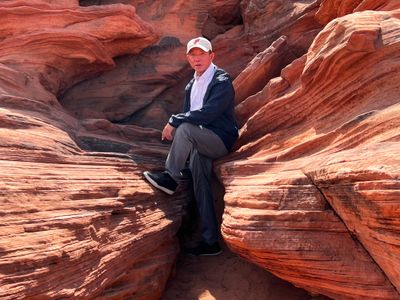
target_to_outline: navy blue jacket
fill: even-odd
[[[238,136],[238,130],[234,114],[234,100],[235,94],[231,79],[228,73],[221,69],[217,68],[204,96],[202,109],[190,111],[190,93],[194,82],[194,78],[189,82],[185,89],[185,98],[183,112],[178,114],[172,115],[169,120],[169,124],[176,128],[185,121],[194,125],[200,125],[211,130],[219,136],[224,143],[228,151],[230,151]]]

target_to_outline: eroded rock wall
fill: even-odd
[[[179,249],[175,236],[179,226],[182,210],[182,198],[168,199],[150,188],[140,176],[144,166],[157,166],[155,154],[151,159],[139,154],[107,153],[86,151],[77,145],[79,135],[90,137],[85,128],[90,128],[90,122],[82,123],[69,114],[58,102],[57,95],[78,81],[114,67],[113,57],[126,53],[137,53],[159,39],[151,26],[138,18],[133,7],[124,5],[82,8],[70,1],[65,5],[58,0],[56,5],[51,1],[5,1],[0,4],[0,127],[0,212],[0,299],[87,299],[91,298],[112,299],[133,297],[137,299],[159,299]],[[126,127],[125,134],[133,140],[124,144],[133,149],[145,147],[139,143],[145,135],[150,154],[153,131]],[[116,140],[96,134],[97,139],[112,145]],[[112,129],[108,122],[103,123],[102,128]],[[160,146],[156,152],[164,152]]]
[[[400,149],[398,81],[399,67],[398,60],[400,41],[399,11],[365,11],[346,15],[329,22],[314,40],[307,53],[282,70],[281,76],[270,81],[256,94],[249,90],[248,97],[237,106],[238,120],[244,124],[234,154],[220,162],[218,169],[226,189],[224,218],[222,228],[224,238],[234,251],[296,285],[338,299],[399,299],[399,287],[398,233],[396,227],[399,221],[398,206],[400,181],[398,153]],[[260,79],[258,69],[271,69],[271,59],[285,51],[281,42],[267,51],[263,59],[255,59],[235,82],[236,87],[241,87],[248,78]]]
[[[80,1],[86,5],[115,3],[122,2],[134,5],[139,16],[153,25],[160,36],[158,43],[135,56],[123,57],[116,60],[117,68],[96,78],[81,83],[66,92],[61,98],[61,103],[78,118],[105,118],[115,123],[133,124],[145,127],[162,128],[169,115],[180,110],[185,86],[193,74],[186,61],[185,50],[186,44],[191,38],[201,35],[208,37],[212,42],[216,54],[215,63],[225,69],[234,77],[238,76],[255,55],[271,45],[273,41],[283,35],[287,36],[288,47],[286,55],[281,58],[280,69],[306,52],[316,34],[321,30],[322,26],[314,17],[317,10],[319,1],[257,1],[220,1],[176,1],[172,2],[120,0],[101,0],[99,1]],[[279,75],[278,67],[265,78],[265,82]]]
[[[0,89],[1,183],[0,296],[5,299],[42,299],[46,298],[159,299],[178,251],[176,236],[187,191],[184,187],[177,197],[167,197],[149,187],[141,176],[141,170],[161,168],[169,147],[159,142],[161,128],[170,113],[180,110],[183,87],[192,74],[185,61],[184,48],[188,39],[203,34],[211,39],[217,53],[216,63],[235,76],[237,115],[241,131],[233,153],[216,163],[216,170],[226,190],[222,234],[229,247],[239,255],[299,287],[337,299],[399,299],[399,150],[399,2],[386,0],[233,1],[162,1],[106,0],[88,1],[17,0],[0,2]]]

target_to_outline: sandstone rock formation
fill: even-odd
[[[125,130],[124,135],[132,140],[131,144],[120,142],[117,138],[121,131],[107,121],[87,121],[82,124],[62,108],[56,96],[74,83],[115,66],[111,57],[125,53],[136,53],[155,42],[158,38],[152,27],[138,18],[133,7],[124,5],[84,8],[73,5],[64,6],[58,1],[56,6],[50,1],[8,1],[0,3],[0,103],[1,169],[0,290],[0,299],[48,299],[53,298],[86,299],[90,298],[109,299],[133,297],[137,299],[159,299],[178,251],[175,235],[178,228],[182,212],[182,199],[172,199],[155,192],[142,180],[141,173],[144,165],[156,166],[157,153],[163,152],[163,147],[159,146],[151,159],[134,150],[146,148],[141,142],[149,145],[158,138],[157,132],[133,127]],[[102,153],[89,151],[94,146],[101,148],[102,143],[115,153]],[[115,149],[124,146],[133,150],[131,154],[116,153]],[[115,132],[115,138],[106,138],[101,135],[101,129]],[[77,146],[85,141],[88,152]],[[96,134],[86,131],[94,126],[98,129]]]
[[[295,61],[281,72],[281,76],[268,82],[257,94],[249,89],[248,97],[237,106],[238,115],[243,125],[236,152],[219,164],[219,173],[226,188],[224,217],[222,229],[224,237],[234,251],[283,278],[310,291],[327,295],[336,299],[399,299],[399,247],[397,229],[399,218],[399,164],[398,155],[400,148],[398,81],[399,67],[398,60],[400,43],[399,10],[391,12],[368,12],[356,13],[333,20],[319,33],[305,56]],[[275,66],[267,59],[256,58],[235,82],[236,87],[242,86],[249,76],[260,82],[259,70],[265,67],[264,74]],[[274,46],[266,57],[278,57],[284,50]],[[245,98],[242,94],[238,102]]]
[[[149,187],[141,177],[141,170],[161,167],[169,146],[159,143],[160,129],[170,113],[180,109],[183,86],[192,74],[185,61],[185,43],[191,37],[203,34],[211,39],[217,54],[216,63],[229,71],[235,77],[237,116],[241,128],[240,137],[232,154],[216,163],[216,170],[225,188],[222,234],[229,247],[239,255],[299,287],[337,299],[400,299],[399,248],[399,92],[400,2],[386,0],[230,1],[174,1],[98,0],[65,1],[45,0],[8,0],[0,2],[0,146],[1,160],[0,299],[92,298],[107,299],[159,299],[178,251],[176,236],[188,190],[185,185],[177,197],[167,197]]]
[[[125,124],[134,124],[145,127],[161,128],[170,114],[181,109],[182,90],[193,73],[188,67],[184,53],[186,42],[194,36],[203,35],[213,40],[213,45],[216,52],[216,64],[221,65],[235,77],[240,74],[247,64],[258,52],[262,52],[276,39],[285,34],[289,45],[286,56],[282,57],[281,68],[295,58],[303,56],[315,36],[323,28],[314,17],[319,1],[306,1],[310,4],[301,4],[296,1],[267,1],[272,4],[264,5],[262,1],[255,6],[254,1],[178,1],[167,3],[157,1],[147,2],[132,0],[122,1],[134,5],[139,16],[154,26],[161,37],[158,43],[134,57],[122,57],[117,60],[117,68],[113,71],[79,84],[66,92],[61,98],[61,103],[78,118],[102,118]],[[81,1],[87,5],[115,3],[122,2],[118,0]],[[280,74],[277,69],[271,76],[275,77]],[[275,9],[274,18],[270,16]]]

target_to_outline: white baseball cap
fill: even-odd
[[[189,53],[191,49],[195,48],[199,48],[206,52],[212,51],[212,47],[211,42],[207,39],[203,37],[198,37],[189,41],[187,45],[187,53]]]

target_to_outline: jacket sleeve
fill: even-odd
[[[207,100],[201,109],[193,111],[189,111],[182,113],[176,114],[171,116],[169,120],[169,124],[176,128],[177,127],[184,122],[190,123],[196,125],[203,125],[203,126],[208,124],[220,116],[234,100],[234,90],[230,80],[226,80],[213,86],[210,91],[209,96]]]

